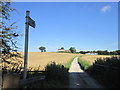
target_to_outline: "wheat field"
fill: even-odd
[[[29,52],[28,55],[28,67],[32,67],[36,68],[40,66],[40,69],[44,70],[44,67],[48,64],[54,61],[55,62],[57,63],[55,64],[65,64],[71,60],[73,58],[77,56],[81,56],[83,54],[76,54],[68,53],[64,53],[50,52]],[[20,60],[25,61],[23,59]]]
[[[65,53],[50,52],[29,52],[28,55],[28,67],[32,67],[36,68],[40,66],[40,69],[43,70],[44,70],[46,65],[51,63],[52,62],[56,62],[56,64],[63,64],[63,65],[67,63],[73,58],[77,56],[80,57],[81,60],[84,60],[90,63],[91,65],[96,59],[102,57],[100,58],[110,57],[112,56],[106,55],[89,55],[79,54]],[[24,61],[23,58],[20,60]],[[23,53],[22,54],[23,56]]]
[[[43,70],[44,70],[46,65],[51,63],[52,62],[56,62],[56,64],[60,64],[64,65],[69,62],[72,58],[76,57],[80,57],[81,60],[84,60],[90,63],[91,65],[97,58],[102,57],[100,58],[108,57],[112,57],[108,55],[89,55],[79,54],[65,53],[50,52],[29,52],[28,55],[28,69],[29,67],[38,68],[40,65],[40,69]],[[17,60],[19,61],[23,61],[24,63],[24,58],[20,58],[20,59]],[[24,55],[24,53],[22,52],[20,52],[23,57]],[[6,66],[8,66],[7,64]]]
[[[80,59],[88,62],[91,64],[93,64],[96,59],[98,58],[102,58],[111,57],[110,55],[82,55],[82,57],[80,57]]]

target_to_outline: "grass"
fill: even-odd
[[[99,58],[112,57],[109,55],[83,55],[79,57],[78,60],[79,63],[84,70],[86,70],[91,66],[92,66],[96,59]]]
[[[72,62],[73,61],[75,57],[73,58],[63,66],[68,70],[69,70],[70,67]]]
[[[86,70],[92,65],[90,63],[84,60],[81,60],[79,56],[78,61],[78,62],[82,68],[82,69]]]
[[[80,57],[80,61],[81,60],[88,62],[91,66],[92,65],[98,57],[99,58],[112,57],[109,55],[82,55],[82,57]]]

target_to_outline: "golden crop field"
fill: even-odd
[[[108,57],[112,57],[108,55],[87,55],[79,54],[65,53],[50,52],[29,52],[28,55],[28,67],[32,67],[36,68],[40,66],[40,70],[41,68],[43,70],[46,65],[52,62],[56,62],[56,64],[65,64],[71,60],[73,58],[77,56],[80,57],[78,56],[83,56],[79,58],[82,60],[84,60],[90,63],[91,65],[97,58],[102,57],[100,58]],[[21,59],[22,61],[24,60],[22,59]]]
[[[82,60],[84,60],[90,63],[91,65],[97,58],[101,58],[112,57],[109,55],[83,55],[83,56],[79,58]]]
[[[55,64],[65,64],[70,61],[70,60],[76,56],[80,56],[83,54],[78,54],[64,53],[50,52],[29,52],[28,57],[28,67],[32,67],[37,68],[40,64],[40,69],[44,69],[45,66],[50,63],[54,61],[57,63]],[[22,60],[23,62],[23,59]]]
[[[52,62],[56,62],[56,64],[63,64],[63,65],[67,63],[73,58],[77,56],[80,57],[81,60],[84,60],[90,63],[91,65],[97,58],[101,57],[103,58],[104,57],[110,57],[112,56],[104,55],[89,55],[79,54],[65,53],[50,52],[29,52],[28,55],[28,67],[31,67],[36,68],[40,66],[40,69],[43,70],[44,70],[44,68],[46,65],[51,63]],[[24,61],[24,58],[18,60],[23,61]],[[23,52],[20,53],[23,55]]]

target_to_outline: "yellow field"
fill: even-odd
[[[112,57],[108,55],[83,55],[83,56],[79,58],[82,60],[84,60],[90,63],[91,64],[98,58],[99,58]]]
[[[65,53],[50,52],[29,52],[28,55],[28,67],[32,67],[36,68],[40,66],[40,69],[43,70],[44,70],[44,67],[48,64],[54,61],[55,62],[57,63],[55,64],[66,64],[68,62],[74,57],[79,56],[77,57],[81,56],[80,59],[83,60],[84,60],[90,63],[91,65],[97,58],[102,57],[112,57],[110,56],[109,56],[105,55],[107,56],[103,55],[87,55],[79,54]],[[22,59],[19,60],[22,61],[20,60],[24,61],[23,57]],[[22,54],[24,53],[22,52],[21,52]]]
[[[28,67],[34,67],[34,68],[39,66],[40,64],[40,68],[43,69],[44,69],[45,66],[50,63],[54,61],[58,64],[65,64],[71,60],[71,58],[75,57],[76,56],[81,56],[81,54],[76,54],[66,53],[62,53],[48,52],[29,52],[28,59]]]

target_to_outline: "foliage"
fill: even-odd
[[[14,63],[6,65],[3,67],[2,68],[2,72],[3,74],[8,73],[16,73],[21,74],[23,70],[22,63],[23,65],[22,61],[19,61],[19,63]]]
[[[97,58],[97,59],[94,64],[106,65],[112,67],[119,67],[120,69],[120,57],[114,56],[110,58],[109,57],[105,58]]]
[[[69,61],[69,62],[64,65],[67,70],[69,70],[70,67],[72,62],[73,61],[75,57],[73,58]]]
[[[120,55],[120,50],[112,51],[104,50],[106,51],[99,50],[97,51],[80,51],[79,53],[83,54],[90,53],[98,53],[98,55]]]
[[[52,64],[48,64],[45,68],[46,74],[46,78],[48,81],[51,80],[49,81],[53,80],[62,84],[64,84],[68,83],[68,76],[69,74],[66,68],[65,69],[63,65],[59,65],[58,63],[58,65],[54,62],[50,63]]]
[[[72,52],[70,53],[75,53],[76,51],[77,50],[73,47],[72,46],[69,50]]]
[[[46,48],[42,46],[38,48],[40,49],[38,50],[41,50],[41,52],[46,52]]]
[[[93,65],[94,66],[92,66],[86,70],[87,72],[97,80],[100,82],[98,83],[100,83],[104,86],[108,88],[120,88],[119,84],[120,78],[119,79],[120,73],[120,57],[118,56],[114,56],[112,57],[111,57],[107,58],[109,57],[105,58],[98,58]]]
[[[83,70],[89,69],[88,68],[92,65],[86,61],[82,60],[81,61],[79,57],[78,60],[78,62]]]
[[[31,67],[27,70],[29,71],[33,71],[35,72],[30,72],[27,74],[28,78],[35,77],[36,76],[45,75],[46,77],[45,81],[44,79],[44,83],[43,87],[41,85],[41,82],[38,81],[37,83],[34,83],[27,85],[27,88],[41,88],[45,87],[43,88],[61,88],[62,87],[63,88],[67,86],[68,86],[69,81],[68,78],[68,73],[66,69],[65,69],[63,65],[58,65],[54,62],[49,64],[46,66],[46,67],[45,71],[41,73],[38,71],[40,71],[40,67],[36,68]]]
[[[62,51],[58,51],[58,53],[70,53],[72,52]]]
[[[18,42],[14,40],[20,35],[14,30],[17,29],[17,26],[15,26],[15,22],[11,23],[11,19],[10,17],[11,11],[12,13],[15,9],[10,6],[12,4],[9,2],[0,2],[0,9],[1,7],[0,14],[1,12],[0,19],[1,17],[0,22],[0,29],[1,27],[0,36],[0,42],[3,44],[0,46],[1,50],[1,58],[2,62],[6,63],[7,64],[12,64],[14,67],[14,63],[12,61],[18,60],[17,59],[17,57],[21,58],[21,57],[20,53],[17,52],[18,48],[16,45],[17,43]],[[16,62],[19,63],[19,62],[20,61]],[[9,58],[9,62],[8,60]]]
[[[61,49],[64,49],[64,47],[61,47]]]

